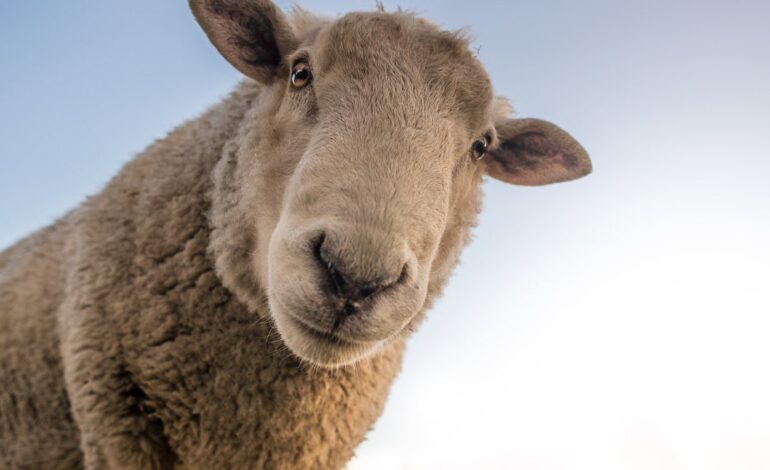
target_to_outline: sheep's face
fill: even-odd
[[[265,85],[242,133],[232,178],[240,193],[242,242],[247,244],[246,272],[224,281],[243,298],[257,299],[265,293],[271,317],[284,343],[299,357],[319,366],[342,366],[362,359],[413,329],[432,296],[442,287],[457,260],[479,208],[481,179],[484,174],[518,184],[541,184],[575,178],[590,171],[590,162],[582,148],[563,131],[543,121],[509,119],[493,96],[489,78],[462,38],[409,15],[379,12],[350,14],[334,21],[319,21],[299,13],[293,28],[271,2],[253,0],[191,0],[194,13],[216,46],[239,70]],[[253,277],[252,294],[243,280]]]

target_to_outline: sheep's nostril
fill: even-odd
[[[366,279],[346,271],[345,264],[335,253],[326,241],[326,236],[322,235],[316,242],[314,248],[314,254],[326,276],[324,282],[327,294],[350,303],[356,303],[371,297],[389,287],[399,282],[403,277],[403,270],[395,276],[385,277],[380,276],[372,279]]]
[[[364,287],[360,289],[359,289],[358,293],[360,298],[365,298],[369,297],[377,292],[383,288],[380,286],[367,286],[369,287]]]
[[[327,275],[327,284],[330,284],[336,294],[339,295],[348,290],[348,283],[337,268],[337,263],[335,259],[330,253],[328,248],[325,244],[325,235],[321,235],[314,245],[314,254],[322,269]]]

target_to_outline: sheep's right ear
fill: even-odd
[[[296,49],[297,42],[290,25],[283,13],[274,3],[268,0],[189,0],[190,7],[196,19],[215,47],[234,67],[247,76],[263,83],[269,83],[279,76],[288,76],[288,67],[283,59]]]
[[[585,176],[592,171],[591,159],[585,149],[568,133],[552,123],[537,119],[518,119],[506,118],[496,123],[497,136],[500,143],[496,148],[490,149],[489,156],[484,159],[488,175],[502,181],[518,185],[536,186],[572,180]]]

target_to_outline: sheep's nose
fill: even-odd
[[[325,273],[324,288],[326,294],[338,300],[346,302],[346,309],[358,309],[362,301],[372,297],[386,289],[398,283],[404,275],[406,263],[396,263],[397,269],[389,269],[383,265],[364,270],[370,274],[362,275],[354,272],[350,267],[350,263],[343,259],[335,248],[326,241],[326,237],[322,236],[315,246],[315,256]]]

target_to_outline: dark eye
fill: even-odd
[[[291,79],[291,83],[292,87],[298,89],[303,88],[309,85],[312,81],[312,73],[310,67],[306,62],[300,62],[295,64],[292,70]]]
[[[488,151],[489,141],[489,137],[485,136],[475,141],[472,146],[472,152],[474,160],[480,160],[484,158]]]

